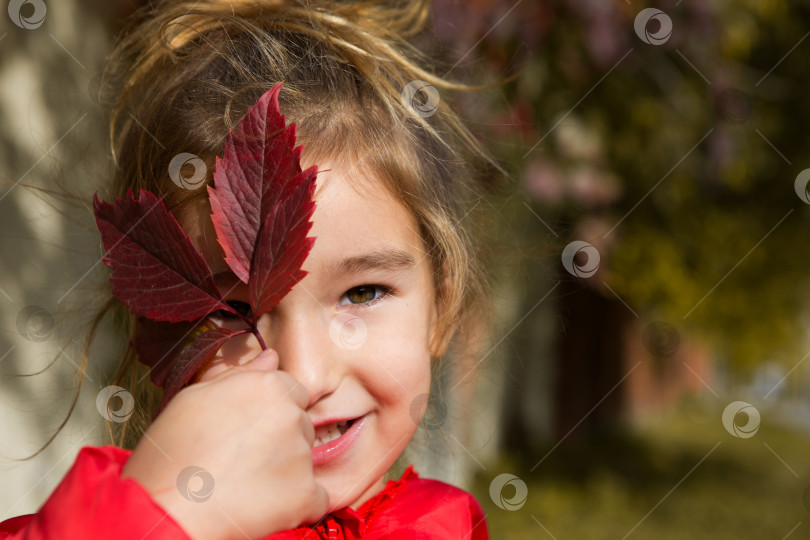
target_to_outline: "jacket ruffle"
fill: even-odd
[[[121,471],[131,452],[114,446],[83,446],[68,472],[50,496],[35,514],[19,516],[0,522],[0,540],[60,540],[74,538],[85,540],[116,538],[122,540],[142,540],[155,539],[188,540],[189,536],[136,480],[121,477]],[[318,523],[270,535],[263,540],[331,539],[354,540],[398,539],[402,540],[441,539],[489,540],[487,526],[481,506],[472,495],[454,486],[435,480],[421,478],[410,465],[397,480],[389,480],[382,490],[356,509],[345,507],[326,514]]]

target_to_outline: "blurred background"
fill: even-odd
[[[482,228],[498,313],[484,349],[456,350],[449,369],[437,383],[437,399],[408,456],[424,474],[471,489],[485,509],[492,538],[610,539],[641,538],[810,538],[810,289],[807,232],[810,225],[810,99],[810,1],[675,0],[650,3],[633,0],[434,0],[431,28],[415,41],[438,60],[436,72],[472,84],[515,78],[495,89],[456,96],[452,102],[510,174],[488,178],[479,202],[494,217]],[[103,113],[96,103],[99,71],[125,18],[143,2],[134,1],[11,1],[0,27],[0,179],[0,257],[0,519],[35,511],[61,479],[82,445],[102,443],[104,429],[95,401],[123,347],[111,334],[98,342],[75,413],[52,445],[34,459],[18,461],[39,449],[65,418],[78,372],[76,331],[84,325],[105,277],[88,198],[109,176],[111,160]],[[48,189],[57,178],[85,204],[85,211],[23,188],[27,182]]]

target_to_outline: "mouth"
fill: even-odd
[[[315,440],[313,447],[322,446],[340,438],[351,426],[357,418],[330,423],[319,426],[315,429]]]
[[[350,451],[360,437],[371,415],[367,414],[352,419],[338,420],[315,426],[315,439],[312,449],[313,466],[324,466],[339,459],[343,455]]]

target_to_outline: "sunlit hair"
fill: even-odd
[[[446,91],[481,89],[447,81],[420,67],[430,62],[406,40],[422,31],[429,14],[428,2],[255,2],[169,1],[138,12],[109,59],[102,77],[100,97],[109,110],[111,147],[116,166],[112,184],[102,198],[122,197],[128,189],[146,189],[160,195],[181,223],[192,221],[190,199],[208,196],[204,186],[211,182],[216,156],[221,155],[226,136],[260,95],[281,81],[280,108],[289,122],[297,123],[298,141],[313,164],[326,159],[372,176],[414,215],[431,265],[439,310],[438,331],[430,350],[454,336],[453,346],[475,337],[470,325],[480,325],[492,313],[488,282],[471,230],[479,214],[468,212],[480,203],[479,169],[499,167],[448,106]],[[149,423],[161,395],[132,349],[127,350],[112,383],[128,389],[139,405],[128,422],[107,425],[113,443],[132,448]],[[207,165],[207,177],[196,190],[182,189],[167,173],[172,158],[185,151],[200,157]],[[99,321],[112,312],[123,320],[128,339],[138,330],[134,316],[112,297],[97,317],[85,347],[85,360]],[[420,112],[427,105],[417,93],[412,104],[403,99],[403,90],[413,81],[422,81],[443,92],[434,111]]]

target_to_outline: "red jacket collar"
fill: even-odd
[[[413,465],[409,465],[398,480],[389,480],[381,491],[365,502],[356,510],[347,506],[327,514],[315,525],[298,527],[292,530],[272,535],[266,540],[282,540],[295,538],[328,539],[332,538],[349,540],[360,539],[365,536],[366,523],[393,501],[394,495],[402,489],[409,481],[415,480],[420,477],[413,469]]]

